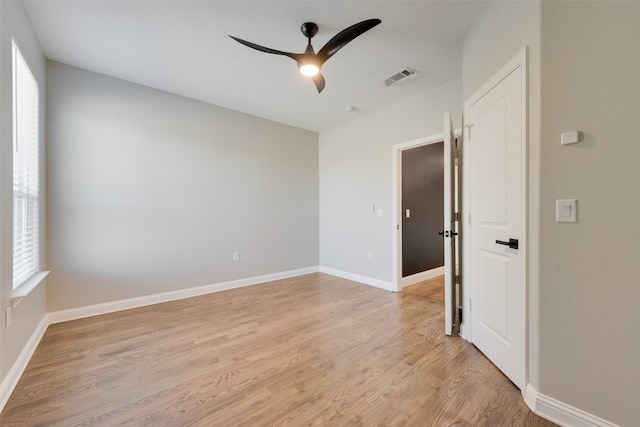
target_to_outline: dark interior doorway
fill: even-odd
[[[402,178],[402,277],[405,277],[444,266],[444,253],[442,237],[437,234],[442,229],[444,220],[444,145],[442,141],[402,151]]]

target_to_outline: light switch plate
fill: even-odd
[[[557,199],[556,202],[556,222],[577,222],[577,199]]]
[[[563,145],[567,145],[574,144],[580,142],[581,138],[581,135],[579,131],[571,131],[569,132],[565,132],[561,134],[561,144]]]

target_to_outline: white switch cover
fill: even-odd
[[[571,131],[569,132],[565,132],[561,134],[561,144],[563,145],[567,145],[574,144],[580,142],[581,137],[581,133],[578,131]]]
[[[576,199],[560,199],[556,201],[556,222],[577,222],[577,203]]]
[[[406,214],[405,212],[406,218],[410,218],[410,209],[406,209]]]

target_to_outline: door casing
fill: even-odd
[[[401,223],[400,231],[402,235],[401,241],[402,277],[416,276],[428,271],[444,267],[444,250],[441,237],[437,233],[442,229],[444,201],[444,143],[437,142],[409,149],[405,149],[401,153],[402,196],[401,197],[403,213],[400,217]]]
[[[438,268],[414,275],[403,278],[402,275],[401,240],[402,236],[400,228],[402,222],[401,218],[402,212],[401,193],[402,195],[401,180],[401,155],[402,151],[426,145],[444,141],[444,132],[429,136],[398,144],[392,146],[392,223],[394,228],[393,232],[392,247],[392,272],[393,278],[392,291],[396,292],[400,292],[404,286],[433,278],[444,274],[444,267]],[[454,130],[456,137],[460,137],[462,131],[458,128]]]
[[[444,140],[444,133],[434,135],[410,141],[405,143],[397,144],[392,146],[392,198],[393,202],[392,213],[392,223],[394,227],[394,236],[392,244],[392,257],[393,285],[392,289],[395,293],[401,291],[404,286],[444,274],[444,268],[438,268],[414,275],[402,278],[402,257],[401,250],[402,246],[401,242],[402,236],[401,228],[402,220],[402,207],[401,198],[402,192],[401,183],[401,171],[402,151],[430,144],[441,142]]]

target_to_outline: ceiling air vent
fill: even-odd
[[[397,84],[415,75],[416,73],[415,71],[409,68],[405,68],[400,71],[390,76],[383,81],[386,87],[393,86],[391,85]]]

